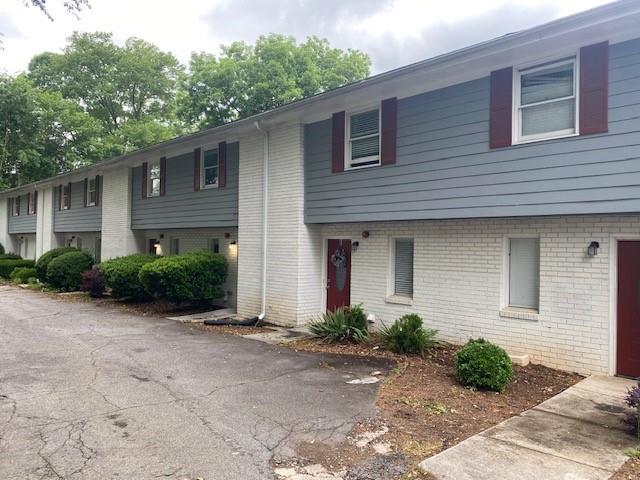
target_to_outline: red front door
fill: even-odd
[[[617,305],[617,374],[626,376],[640,377],[640,241],[619,241],[618,246],[618,282]]]
[[[327,311],[332,311],[338,308],[344,307],[350,305],[350,281],[351,259],[351,240],[347,239],[328,239],[327,270]]]

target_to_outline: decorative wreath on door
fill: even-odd
[[[338,247],[334,252],[331,257],[331,262],[335,269],[336,284],[336,288],[341,292],[344,288],[346,283],[347,263],[347,255],[345,251],[342,247]]]

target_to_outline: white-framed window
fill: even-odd
[[[148,164],[148,190],[147,195],[150,197],[155,197],[160,196],[161,177],[161,173],[160,162],[156,161]]]
[[[571,57],[560,61],[532,67],[514,70],[514,135],[515,143],[522,143],[533,141],[577,135],[579,131],[578,126],[578,69],[579,63],[577,57]]]
[[[37,195],[34,191],[34,193],[29,193],[28,196],[28,215],[32,215],[36,213],[36,209]]]
[[[70,186],[68,183],[67,185],[63,185],[62,190],[62,200],[61,204],[63,210],[66,210],[70,208],[71,201],[70,196]]]
[[[20,197],[18,196],[13,198],[12,203],[12,216],[19,216],[20,212]]]
[[[509,307],[522,308],[535,310],[539,310],[540,258],[540,243],[539,238],[512,237],[507,239],[507,249],[508,282],[507,303]]]
[[[390,277],[388,292],[390,296],[404,298],[410,300],[413,298],[414,290],[414,276],[413,272],[414,262],[414,238],[391,238],[390,259]]]
[[[88,185],[87,190],[87,206],[95,206],[97,198],[97,184],[95,176],[94,178],[89,178],[87,185]]]
[[[378,107],[364,111],[351,113],[346,116],[346,144],[345,169],[351,169],[375,166],[380,165],[380,153],[381,145],[380,126],[381,122],[380,115],[381,109]]]
[[[214,188],[218,186],[219,165],[218,152],[218,148],[215,149],[203,150],[201,164],[201,188]]]
[[[220,251],[220,246],[219,239],[217,238],[212,238],[208,240],[208,247],[210,252],[213,253],[219,253]]]
[[[170,255],[178,255],[180,252],[180,242],[179,238],[171,238],[170,243]]]

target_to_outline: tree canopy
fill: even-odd
[[[76,14],[86,7],[89,7],[89,0],[64,0],[63,5],[65,9],[72,13]],[[47,0],[29,0],[24,2],[33,6],[40,9],[50,20],[54,20],[47,9]]]
[[[360,51],[332,48],[326,39],[311,37],[300,44],[292,37],[275,34],[260,37],[253,45],[243,42],[222,45],[220,55],[205,52],[193,53],[187,69],[171,54],[139,38],[130,38],[122,45],[117,44],[109,32],[74,33],[61,53],[44,52],[32,58],[27,72],[16,76],[0,75],[0,116],[2,128],[0,144],[0,189],[16,186],[66,171],[113,156],[123,154],[189,132],[239,119],[364,78],[369,74],[370,59]],[[86,0],[68,3],[74,11],[88,4]],[[32,3],[44,7],[45,0]]]

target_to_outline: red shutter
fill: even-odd
[[[64,186],[60,185],[58,191],[59,189],[58,196],[58,210],[62,210],[62,197],[63,187]]]
[[[33,203],[34,201],[33,212],[35,214],[37,214],[37,207],[38,191],[36,190],[33,195]]]
[[[21,199],[21,197],[19,196],[17,197],[16,198],[17,203],[16,206],[16,212],[18,216],[20,215]]]
[[[490,124],[489,126],[490,148],[500,148],[512,145],[512,91],[513,71],[510,67],[500,70],[491,72],[490,101]]]
[[[100,201],[100,176],[96,175],[95,180],[95,205],[98,206]]]
[[[83,206],[86,207],[87,207],[88,201],[87,202],[88,192],[88,180],[86,177],[84,180],[84,185],[83,202]]]
[[[218,145],[218,187],[226,187],[226,170],[227,150],[227,146],[226,142],[220,142]]]
[[[344,171],[345,138],[345,111],[333,113],[332,118],[332,172],[336,173]]]
[[[161,157],[160,162],[160,196],[164,196],[166,191],[166,157]]]
[[[580,48],[580,81],[579,126],[581,135],[608,132],[608,41]]]
[[[68,185],[68,190],[67,201],[66,206],[67,204],[67,209],[70,209],[71,205],[71,199],[72,191],[71,182],[69,182]]]
[[[149,163],[145,162],[142,164],[141,181],[141,195],[143,199],[147,197],[147,193],[148,189],[147,186],[148,164]]]
[[[201,181],[200,176],[201,166],[200,162],[201,162],[201,148],[195,148],[193,152],[193,166],[194,170],[193,181],[193,187],[194,191],[200,190]]]
[[[397,128],[397,98],[393,97],[393,98],[383,100],[381,104],[381,164],[384,165],[396,164],[396,150]]]

